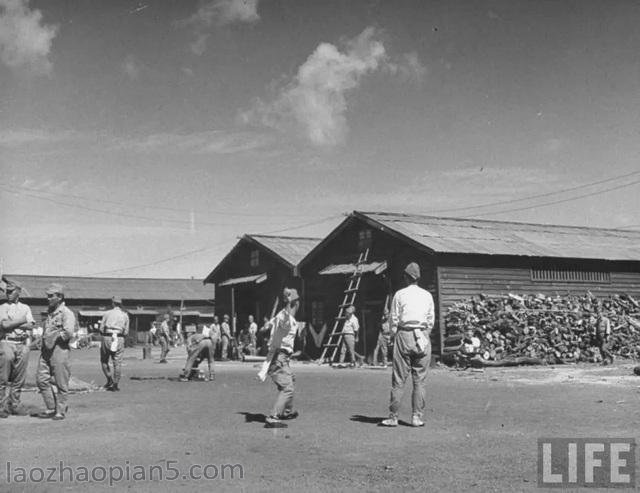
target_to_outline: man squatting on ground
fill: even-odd
[[[298,329],[298,324],[295,317],[299,304],[299,297],[296,289],[285,288],[283,294],[284,308],[269,322],[272,328],[267,357],[258,376],[261,381],[265,380],[268,373],[277,387],[279,392],[271,414],[266,419],[265,428],[283,428],[288,426],[280,420],[287,419],[293,419],[298,416],[298,412],[293,410],[292,406],[294,391],[294,384],[295,378],[291,371],[289,362],[294,349],[294,344]]]
[[[124,352],[125,339],[129,332],[129,315],[122,310],[122,298],[115,296],[112,299],[113,308],[104,314],[100,323],[100,331],[102,335],[102,342],[100,348],[100,360],[103,372],[107,380],[106,384],[104,388],[109,391],[119,391],[119,383],[121,375],[121,369]],[[112,373],[109,365],[112,360],[113,371]]]
[[[5,282],[5,287],[7,302],[0,305],[0,418],[6,418],[10,415],[25,415],[26,413],[20,406],[21,392],[25,382],[29,356],[29,335],[27,330],[32,329],[35,324],[30,307],[18,301],[21,293],[21,285],[3,278]]]
[[[214,347],[212,339],[212,328],[205,326],[201,334],[196,333],[190,336],[187,340],[187,351],[188,357],[182,374],[179,379],[182,381],[189,381],[196,377],[198,372],[198,367],[204,358],[207,358],[209,374],[205,379],[207,381],[216,379],[213,368],[214,356]]]
[[[422,419],[425,405],[425,382],[431,355],[431,347],[429,335],[434,323],[434,306],[431,294],[417,285],[420,275],[419,266],[415,263],[411,263],[405,267],[404,276],[406,287],[396,292],[393,298],[390,311],[391,331],[396,334],[393,356],[392,373],[392,386],[390,398],[390,417],[382,421],[380,425],[393,427],[398,425],[398,415],[404,387],[410,371],[413,382],[412,407],[412,418],[411,425],[415,427],[424,426]]]
[[[67,409],[67,399],[70,375],[69,355],[70,351],[69,344],[74,332],[76,321],[73,312],[64,305],[64,287],[57,283],[52,283],[46,291],[48,302],[48,313],[45,323],[42,339],[42,348],[36,378],[37,385],[41,393],[46,407],[46,411],[33,415],[40,418],[51,418],[55,420],[64,420]],[[57,390],[54,394],[52,380]]]

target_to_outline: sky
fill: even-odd
[[[109,0],[0,0],[0,212],[3,222],[0,250],[3,272],[18,274],[204,278],[245,233],[323,237],[354,210],[418,213],[439,216],[632,229],[640,229],[640,6],[636,1],[424,0]]]

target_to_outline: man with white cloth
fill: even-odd
[[[396,334],[393,356],[392,386],[390,398],[390,417],[381,422],[382,426],[394,427],[398,425],[398,414],[405,384],[410,372],[413,382],[412,407],[412,418],[411,425],[415,427],[425,426],[422,420],[425,404],[425,382],[431,356],[431,347],[429,335],[434,323],[434,305],[432,295],[417,285],[420,275],[420,267],[414,262],[408,264],[403,273],[406,287],[396,292],[391,305],[390,316],[391,332]]]

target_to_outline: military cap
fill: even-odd
[[[285,302],[291,302],[295,301],[299,299],[299,296],[297,290],[293,288],[285,288],[283,292],[283,297]]]
[[[420,277],[420,268],[417,263],[413,262],[410,262],[406,267],[404,271],[405,273],[415,280],[418,280]]]
[[[49,286],[45,291],[47,295],[52,294],[64,294],[64,287],[62,284],[58,283],[51,283]]]
[[[122,304],[122,298],[119,296],[114,296],[113,295],[112,300],[113,303]]]
[[[22,286],[17,282],[9,279],[3,276],[2,279],[3,280],[5,285],[4,289],[7,291],[21,290]]]

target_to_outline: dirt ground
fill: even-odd
[[[264,429],[263,414],[268,413],[276,394],[273,384],[255,381],[256,363],[216,363],[216,382],[175,382],[184,361],[184,349],[173,349],[167,365],[157,364],[158,350],[154,348],[154,360],[142,360],[142,348],[126,351],[121,393],[98,391],[71,395],[69,412],[65,421],[42,420],[25,416],[1,420],[0,491],[78,491],[82,489],[122,491],[325,491],[348,490],[375,491],[401,490],[424,491],[538,491],[536,477],[538,437],[635,437],[640,427],[640,377],[633,377],[631,362],[621,362],[612,367],[572,366],[455,371],[436,367],[429,373],[426,427],[417,429],[406,426],[390,429],[377,427],[379,420],[386,417],[390,384],[390,369],[339,369],[297,362],[292,366],[297,376],[295,404],[302,414],[285,429]],[[72,373],[77,379],[103,385],[96,347],[72,352]],[[41,409],[42,399],[34,390],[23,393],[23,403],[31,410]],[[33,385],[38,352],[32,352],[27,384]],[[407,386],[401,419],[410,420],[410,392]],[[60,481],[60,465],[72,468],[75,482],[70,482],[68,470]],[[20,467],[33,477],[18,484]],[[163,468],[161,482],[157,468],[149,478],[153,464]],[[40,471],[54,481],[46,483],[40,480]],[[243,479],[239,470],[222,467],[241,464]],[[84,466],[93,479],[82,476]]]

